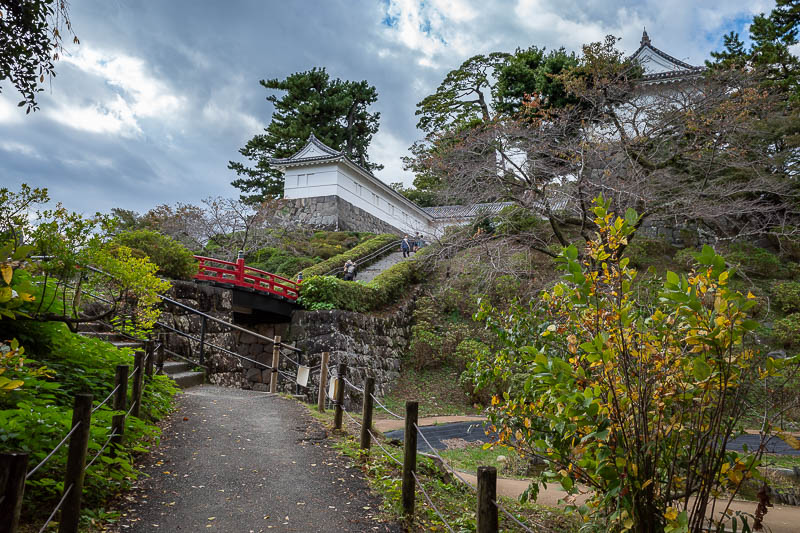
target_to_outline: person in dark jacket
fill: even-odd
[[[409,242],[408,235],[405,235],[400,244],[400,248],[403,254],[403,258],[409,257],[411,248],[411,246]]]
[[[348,260],[345,264],[343,269],[344,273],[344,281],[354,281],[356,274],[356,264],[352,260]]]

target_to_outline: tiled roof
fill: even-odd
[[[697,76],[706,70],[704,66],[695,66],[682,61],[672,56],[653,46],[649,37],[645,29],[643,33],[640,46],[628,59],[633,59],[645,49],[647,49],[676,66],[677,68],[671,71],[647,74],[643,75],[642,81],[647,82],[654,82],[664,80],[673,80],[681,78]]]
[[[483,203],[468,205],[460,205],[440,206],[421,208],[435,219],[444,218],[471,218],[481,214],[497,214],[504,208],[508,206],[515,205],[511,202],[498,202],[494,203]]]

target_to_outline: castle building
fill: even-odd
[[[282,170],[284,177],[284,198],[290,201],[291,211],[288,216],[304,225],[335,230],[422,234],[429,237],[441,234],[445,227],[467,223],[480,214],[495,214],[511,203],[497,203],[460,206],[420,207],[384,183],[369,171],[352,160],[343,151],[337,151],[323,143],[312,134],[302,149],[288,158],[272,159],[269,164]],[[677,83],[700,77],[705,69],[683,62],[653,46],[648,35],[644,30],[639,49],[630,57],[644,68],[645,73],[641,82],[645,88]]]

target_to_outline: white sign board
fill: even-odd
[[[299,386],[303,387],[307,387],[309,375],[309,366],[302,365],[298,368],[296,381]]]

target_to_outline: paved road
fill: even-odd
[[[398,532],[403,530],[397,525],[378,522],[374,517],[380,505],[378,498],[370,494],[359,468],[350,468],[350,462],[328,446],[325,430],[313,420],[303,406],[275,395],[211,386],[201,386],[187,390],[178,398],[178,409],[168,420],[158,449],[148,456],[143,469],[150,477],[143,477],[119,510],[125,513],[118,530],[128,532],[263,532],[267,531],[322,532]]]
[[[470,442],[489,442],[489,438],[485,433],[482,423],[470,422],[458,422],[452,423],[421,427],[422,432],[433,447],[440,450],[448,447],[442,440],[457,438]],[[772,437],[767,444],[766,452],[785,455],[800,455],[800,450],[796,450],[777,437]],[[743,444],[747,445],[748,449],[753,450],[758,446],[760,437],[756,435],[743,435],[728,444],[728,449],[741,451]],[[403,440],[404,430],[393,430],[385,433],[386,437],[392,439]],[[418,438],[417,451],[425,451],[429,449],[423,438]]]

